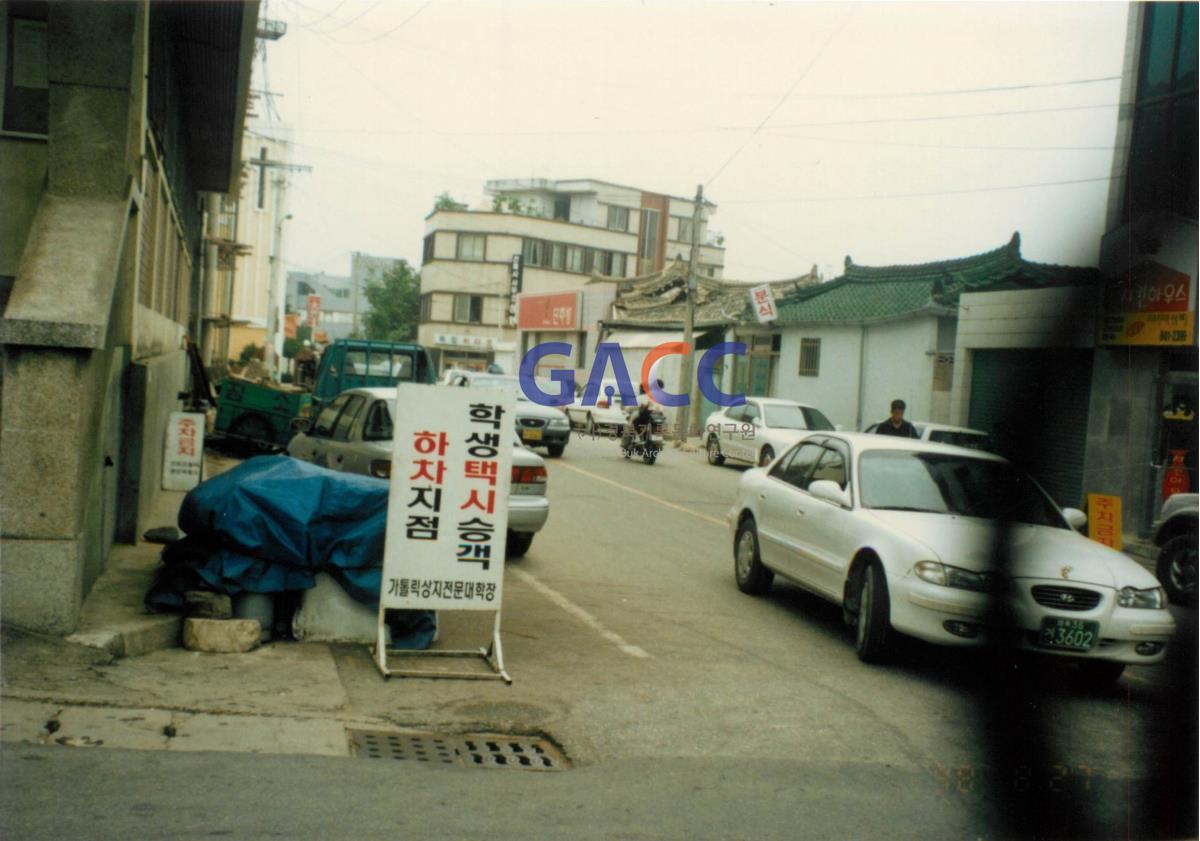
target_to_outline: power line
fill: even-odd
[[[809,202],[832,201],[850,201],[930,197],[1017,190],[1112,181],[1124,177],[1123,175],[1010,185],[983,187],[952,190],[888,194],[873,194],[834,196],[823,196],[729,200],[723,201],[725,205]]]
[[[317,34],[326,36],[339,31],[351,25],[372,11],[384,1],[382,0],[373,0],[364,10],[354,17],[344,20],[340,25],[328,30],[324,32],[317,32]]]
[[[1003,111],[965,113],[896,118],[872,118],[868,119],[781,124],[772,128],[778,129],[860,125],[942,121],[964,119],[1002,117],[1035,114],[1114,108],[1119,107],[1121,103],[1066,106],[1032,109],[1019,109]]]
[[[1099,151],[1110,152],[1128,148],[1124,146],[1108,145],[1104,146],[1090,145],[1022,145],[914,143],[910,142],[871,140],[856,138],[835,138],[795,135],[789,135],[789,139],[831,143],[914,148],[949,149],[989,151]]]
[[[427,0],[422,6],[395,26],[384,32],[368,39],[360,41],[340,41],[337,39],[329,39],[337,43],[359,46],[369,44],[387,37],[391,35],[409,23],[427,9],[435,0]]]
[[[857,13],[858,5],[853,5],[838,27],[831,32],[812,59],[780,99],[770,110],[763,119],[754,129],[750,136],[737,148],[704,184],[709,187],[739,155],[780,108],[791,96],[836,37],[841,32],[852,17]]]
[[[982,93],[1005,92],[1082,85],[1121,80],[1121,75],[1049,82],[1028,83],[983,87],[941,90],[886,93],[865,93],[819,94],[804,95],[795,98],[801,100],[850,99],[885,99],[960,95]]]

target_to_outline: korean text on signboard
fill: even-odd
[[[521,293],[523,284],[523,254],[514,254],[511,261],[510,274],[510,284],[508,300],[508,314],[509,324],[514,326],[518,323],[517,314],[517,296]]]
[[[1089,538],[1119,551],[1123,550],[1121,527],[1121,497],[1101,494],[1087,494]]]
[[[172,412],[169,417],[163,463],[162,487],[166,490],[189,490],[197,486],[202,479],[203,443],[206,415],[198,413]]]
[[[468,388],[445,389],[416,384],[398,385],[381,603],[386,608],[482,610],[500,609],[513,443],[513,395],[506,391]]]
[[[320,319],[321,303],[321,297],[318,295],[308,295],[306,303],[306,325],[311,328],[317,327]]]
[[[772,321],[778,317],[772,288],[765,284],[750,289],[751,303],[757,319],[761,323]]]
[[[1125,277],[1110,279],[1106,284],[1100,330],[1100,343],[1107,345],[1191,346],[1195,338],[1194,328],[1196,313],[1192,280],[1190,276],[1153,261],[1147,261],[1134,266]]]
[[[523,295],[519,302],[518,327],[523,330],[578,330],[578,295],[574,292],[538,295]]]

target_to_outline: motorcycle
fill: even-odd
[[[650,413],[650,422],[641,424],[635,423],[639,410],[636,406],[626,411],[626,421],[622,429],[621,444],[624,458],[628,459],[639,455],[646,465],[653,465],[664,446],[664,436],[665,418],[659,410],[653,408]]]

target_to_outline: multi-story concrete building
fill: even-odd
[[[370,283],[382,280],[383,276],[401,262],[401,258],[381,257],[353,251],[351,255],[350,293],[351,333],[364,334],[363,319],[370,306],[366,296],[366,288]]]
[[[527,179],[487,181],[486,192],[495,198],[491,210],[436,210],[427,217],[421,275],[422,303],[418,339],[434,352],[439,368],[481,368],[494,362],[507,371],[514,370],[519,358],[517,305],[519,296],[578,293],[595,274],[623,278],[654,273],[676,258],[687,259],[691,242],[695,201],[590,179],[567,180]],[[698,234],[700,243],[699,275],[717,279],[723,275],[724,250],[715,234],[710,237],[706,222],[716,206],[705,200]],[[570,322],[549,326],[563,341],[576,341],[579,368],[586,357],[586,328],[578,319],[585,310],[603,313],[603,307],[577,307]]]
[[[78,624],[83,599],[104,569],[113,542],[134,542],[148,522],[163,483],[163,453],[170,413],[180,409],[189,369],[184,337],[199,337],[203,302],[202,194],[226,193],[237,186],[258,14],[257,2],[140,3],[0,3],[0,254],[0,524],[0,617],[4,622],[47,632],[71,632]]]

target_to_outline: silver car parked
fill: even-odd
[[[391,408],[396,402],[396,388],[362,388],[345,391],[323,408],[307,427],[294,435],[287,447],[289,456],[332,469],[386,479],[390,477],[393,446]],[[520,442],[514,431],[513,442],[512,473],[507,541],[507,558],[519,558],[527,552],[535,535],[548,520],[549,502],[545,494],[547,473],[543,459]]]

